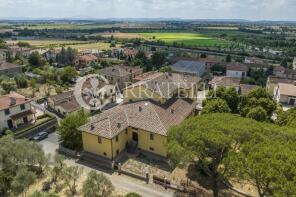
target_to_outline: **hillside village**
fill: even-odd
[[[33,46],[28,42],[8,39],[0,40],[0,124],[1,136],[0,143],[7,147],[22,146],[32,149],[33,156],[15,152],[12,160],[19,164],[2,161],[1,166],[13,166],[12,170],[1,169],[1,173],[11,174],[12,179],[5,180],[0,175],[0,196],[28,194],[34,196],[34,190],[58,196],[87,196],[85,183],[91,175],[84,175],[88,171],[107,174],[100,178],[105,179],[107,196],[128,196],[128,192],[134,192],[133,196],[139,196],[148,191],[147,196],[294,196],[296,192],[296,174],[293,168],[295,164],[296,92],[296,57],[291,61],[279,61],[265,57],[232,54],[221,50],[219,54],[204,50],[189,49],[178,45],[173,48],[147,44],[144,40],[132,39],[122,42],[112,36],[104,39],[103,43],[108,45],[107,49],[95,49],[91,47],[78,50],[75,45],[40,48]],[[24,176],[32,177],[32,181],[24,180],[23,186],[16,188],[15,170],[21,167],[17,165],[24,165]],[[9,153],[4,147],[0,152],[1,159]],[[134,184],[134,190],[121,183]],[[46,158],[46,154],[51,154],[51,159]],[[24,155],[24,159],[20,159],[18,154]],[[49,164],[49,172],[44,172]],[[5,189],[5,184],[9,185],[9,189]]]

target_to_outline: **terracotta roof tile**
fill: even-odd
[[[281,95],[293,96],[296,97],[296,85],[294,84],[279,83],[278,85],[279,89]]]
[[[244,84],[240,84],[240,92],[242,95],[246,95],[247,94],[252,90],[257,88],[260,86],[254,85]]]
[[[213,86],[213,85],[222,86],[231,86],[238,87],[240,83],[240,79],[232,77],[222,76],[218,77],[216,76],[208,83]]]
[[[2,110],[10,108],[10,107],[19,105],[31,102],[31,100],[15,92],[11,92],[10,94],[4,95],[0,97],[0,110]]]
[[[121,77],[130,75],[134,73],[141,72],[143,72],[143,69],[139,67],[132,67],[121,65],[115,65],[117,66],[112,66],[104,68],[99,71],[101,75],[116,76]]]
[[[238,71],[243,71],[247,72],[248,70],[248,66],[244,64],[240,63],[231,63],[229,64],[228,64],[226,68],[227,70]]]
[[[4,63],[0,63],[0,70],[4,70],[16,68],[20,68],[23,66],[15,64],[14,64],[7,62],[2,62]]]
[[[170,73],[172,74],[166,73],[159,73],[161,74],[156,74],[146,79],[133,84],[126,89],[130,89],[139,86],[144,86],[149,89],[153,92],[157,93],[162,96],[166,98],[173,96],[174,95],[170,95],[175,92],[180,88],[188,89],[192,88],[192,84],[197,84],[201,79],[198,77],[194,76],[175,73]]]
[[[295,80],[285,78],[273,77],[269,77],[268,80],[269,83],[275,83],[273,84],[282,83],[293,83]]]
[[[164,105],[158,105],[153,101],[149,100],[126,104],[124,105],[120,105],[102,113],[92,118],[92,120],[88,123],[79,128],[79,130],[87,132],[110,139],[111,139],[117,135],[128,127],[133,127],[154,133],[166,136],[167,134],[167,129],[171,126],[177,125],[190,115],[194,109],[195,105],[191,100],[186,100],[182,99],[172,98],[169,102]]]
[[[83,55],[79,57],[80,60],[85,61],[94,61],[98,59],[95,55],[89,54],[85,54],[87,55]]]

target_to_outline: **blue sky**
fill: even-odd
[[[22,17],[29,18],[95,18],[99,19],[106,18],[157,18],[161,17],[168,18],[199,19],[238,19],[261,20],[296,20],[296,0],[0,0],[0,18]]]

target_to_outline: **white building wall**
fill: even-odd
[[[296,70],[296,57],[294,57],[293,65],[293,69]]]
[[[237,71],[227,70],[226,74],[228,77],[241,78],[244,76],[246,76],[246,72],[242,71]]]
[[[26,103],[25,105],[25,109],[23,110],[21,110],[20,105],[16,106],[10,108],[10,112],[7,116],[5,113],[5,110],[1,110],[0,113],[0,129],[7,128],[8,128],[7,120],[11,119],[10,118],[10,116],[18,114],[24,111],[30,110],[31,109],[31,105],[30,103]]]

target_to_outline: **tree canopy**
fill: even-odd
[[[263,123],[247,118],[245,118],[230,114],[208,114],[190,118],[179,125],[170,129],[168,135],[168,142],[167,146],[170,157],[170,161],[172,165],[185,164],[192,162],[196,163],[202,171],[207,173],[212,182],[212,188],[214,196],[218,196],[219,190],[219,182],[225,179],[243,177],[256,187],[261,196],[278,194],[274,196],[282,196],[279,194],[290,194],[289,191],[294,192],[296,188],[295,183],[296,177],[295,170],[290,168],[295,165],[296,153],[295,147],[296,131],[285,127],[280,127],[270,123]],[[287,163],[282,165],[282,161]],[[263,172],[259,175],[257,172]]]
[[[77,53],[78,53],[77,50],[70,47],[69,46],[66,50],[63,46],[61,50],[57,55],[57,61],[59,65],[74,65],[74,63]]]
[[[287,111],[279,111],[277,114],[277,116],[276,123],[281,126],[287,126],[291,127],[296,128],[296,107],[294,108],[292,108]]]
[[[152,55],[151,59],[151,63],[154,68],[155,66],[155,69],[159,69],[160,68],[164,65],[166,58],[164,53],[160,52],[156,52]]]
[[[277,106],[276,102],[272,99],[272,96],[268,93],[266,89],[262,88],[257,88],[253,90],[252,90],[246,95],[242,97],[240,104],[240,109],[241,115],[245,117],[251,112],[251,114],[254,114],[254,111],[260,112],[261,116],[264,114],[263,109],[266,113],[269,120],[275,111],[277,107]],[[253,110],[251,109],[257,108],[257,110]],[[261,107],[259,111],[258,107]],[[253,117],[253,116],[254,115],[250,116]]]
[[[37,52],[32,52],[30,55],[28,60],[31,65],[36,66],[41,66],[45,65],[46,62],[42,56],[36,51]]]
[[[142,196],[137,193],[131,192],[132,193],[128,193],[128,194],[124,196],[127,197],[140,197]]]
[[[259,106],[260,107],[257,107],[250,109],[247,115],[246,116],[246,117],[254,119],[258,121],[262,121],[260,122],[267,121],[268,119],[267,113],[266,111],[263,107]]]
[[[228,88],[223,87],[219,87],[215,90],[211,90],[209,93],[209,97],[214,98],[219,98],[225,100],[227,104],[231,110],[232,113],[237,113],[238,111],[238,107],[240,100],[240,99],[239,95],[237,91],[234,87]]]
[[[60,127],[59,125],[58,131],[60,135],[60,139],[61,143],[64,147],[69,148],[75,150],[81,150],[82,146],[82,141],[81,132],[77,130],[78,128],[87,122],[87,115],[82,109],[81,111],[75,112],[69,115],[64,119],[60,122]]]
[[[228,105],[225,100],[221,99],[217,98],[219,99],[215,99],[207,100],[204,102],[203,103],[203,107],[202,114],[217,113],[230,113],[231,110],[230,109]]]
[[[43,173],[44,169],[47,164],[47,158],[44,153],[40,145],[33,142],[29,142],[25,140],[14,140],[12,136],[8,135],[0,138],[0,164],[1,168],[0,173],[0,196],[5,196],[11,193],[18,194],[23,193],[27,190],[28,186],[33,183],[37,175]]]
[[[91,196],[94,197],[107,197],[111,196],[114,190],[114,187],[111,182],[105,175],[96,173],[95,171],[90,171],[87,177],[87,178],[83,184],[83,188],[82,191],[84,196],[87,197]]]

